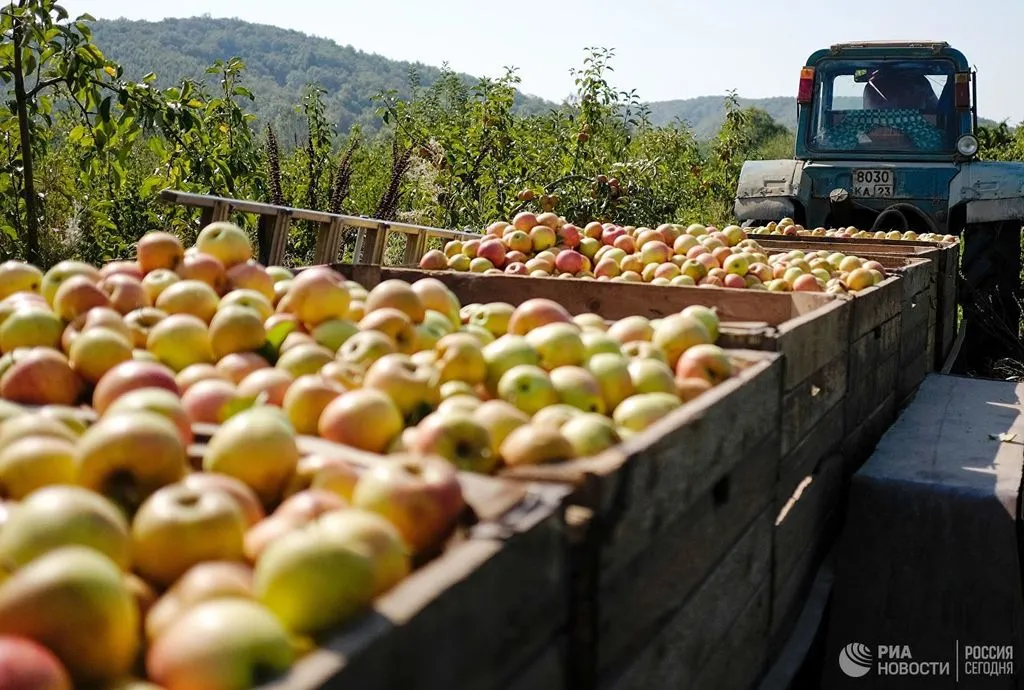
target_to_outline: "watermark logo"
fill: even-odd
[[[865,676],[871,670],[873,663],[873,657],[871,649],[867,645],[860,643],[850,643],[843,648],[839,655],[839,667],[848,677],[857,678]]]
[[[849,643],[838,654],[838,663],[842,673],[851,678],[861,678],[872,672],[879,676],[920,676],[953,677],[958,685],[962,678],[976,676],[1013,676],[1016,671],[1013,645],[992,645],[962,644],[957,640],[952,654],[946,659],[917,659],[912,653],[909,645],[901,644],[894,645],[882,644],[872,647],[860,642]]]

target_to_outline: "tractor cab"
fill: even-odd
[[[963,54],[943,41],[842,43],[814,52],[800,70],[797,93],[798,125],[793,160],[746,161],[741,171],[734,206],[736,217],[745,225],[764,225],[787,216],[806,228],[842,228],[961,235],[966,239],[962,259],[966,300],[991,302],[994,292],[1013,334],[1019,333],[1020,231],[1024,216],[1024,163],[978,161],[976,74]]]

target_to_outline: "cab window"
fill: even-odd
[[[824,60],[817,67],[811,126],[808,132],[808,146],[814,150],[852,152],[873,151],[943,153],[954,151],[957,134],[957,115],[953,104],[955,67],[951,60],[936,59],[911,61],[875,60]]]

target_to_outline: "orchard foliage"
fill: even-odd
[[[213,80],[184,79],[161,89],[154,73],[133,82],[92,43],[89,16],[73,18],[54,0],[13,0],[1,11],[0,80],[5,97],[0,108],[0,258],[27,257],[47,266],[64,257],[100,262],[130,255],[132,244],[148,229],[171,229],[189,243],[198,231],[198,214],[157,200],[160,189],[170,188],[461,229],[477,229],[522,210],[554,210],[572,221],[611,220],[625,224],[728,220],[737,173],[743,160],[786,152],[792,135],[760,111],[739,108],[735,93],[727,99],[725,124],[711,142],[699,142],[684,122],[654,127],[637,93],[612,86],[612,50],[589,48],[581,68],[573,72],[576,93],[555,109],[531,114],[513,108],[519,78],[513,68],[500,77],[470,84],[448,69],[427,88],[411,73],[409,96],[386,90],[375,97],[383,128],[369,136],[358,129],[340,133],[325,115],[325,91],[309,84],[295,112],[306,122],[304,135],[281,143],[272,128],[256,129],[254,94],[246,88],[245,65],[237,58],[213,64],[208,71]],[[290,261],[309,261],[316,241],[311,227],[297,222],[289,243]]]

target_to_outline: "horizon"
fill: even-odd
[[[731,26],[747,7],[761,34],[770,33],[785,19],[787,30],[794,15],[815,16],[820,10],[808,0],[788,0],[790,11],[764,17],[753,0],[734,0],[730,12],[716,12],[701,6],[692,17],[681,17],[687,8],[660,0],[643,0],[622,16],[613,0],[566,0],[546,9],[550,26],[573,26],[571,37],[551,36],[549,27],[532,27],[535,15],[524,13],[499,17],[493,8],[479,9],[472,0],[436,0],[428,9],[411,0],[370,4],[330,3],[325,0],[296,0],[294,10],[284,15],[268,0],[219,0],[216,12],[200,0],[179,0],[177,13],[125,0],[69,0],[63,4],[72,15],[87,13],[97,19],[159,21],[166,19],[202,18],[233,19],[291,30],[391,59],[439,67],[446,63],[452,70],[479,77],[498,77],[506,66],[516,66],[522,93],[561,103],[574,89],[570,69],[582,67],[585,46],[613,48],[609,81],[619,90],[635,89],[643,102],[659,102],[723,96],[732,89],[743,99],[794,97],[800,67],[814,50],[839,42],[855,40],[917,39],[944,40],[963,52],[978,70],[978,116],[1015,126],[1024,120],[1024,94],[1014,87],[1017,78],[1011,53],[1014,27],[1024,20],[1024,5],[1007,7],[999,0],[978,0],[976,20],[969,26],[953,21],[959,8],[950,0],[937,0],[924,18],[909,16],[910,10],[882,0],[865,0],[855,8],[830,10],[830,21],[811,38],[783,33],[778,40],[757,40],[753,52],[743,35],[715,41],[714,34]],[[680,54],[674,35],[674,20],[682,18],[711,29],[687,40],[691,47]],[[889,15],[891,37],[868,31],[879,14]],[[679,80],[678,60],[695,54],[699,69],[689,70]],[[506,29],[497,38],[483,30],[497,21]],[[615,22],[599,20],[610,8]],[[658,11],[659,21],[648,24],[651,10]],[[352,22],[358,24],[359,32],[347,31]],[[405,21],[395,21],[396,10]]]

